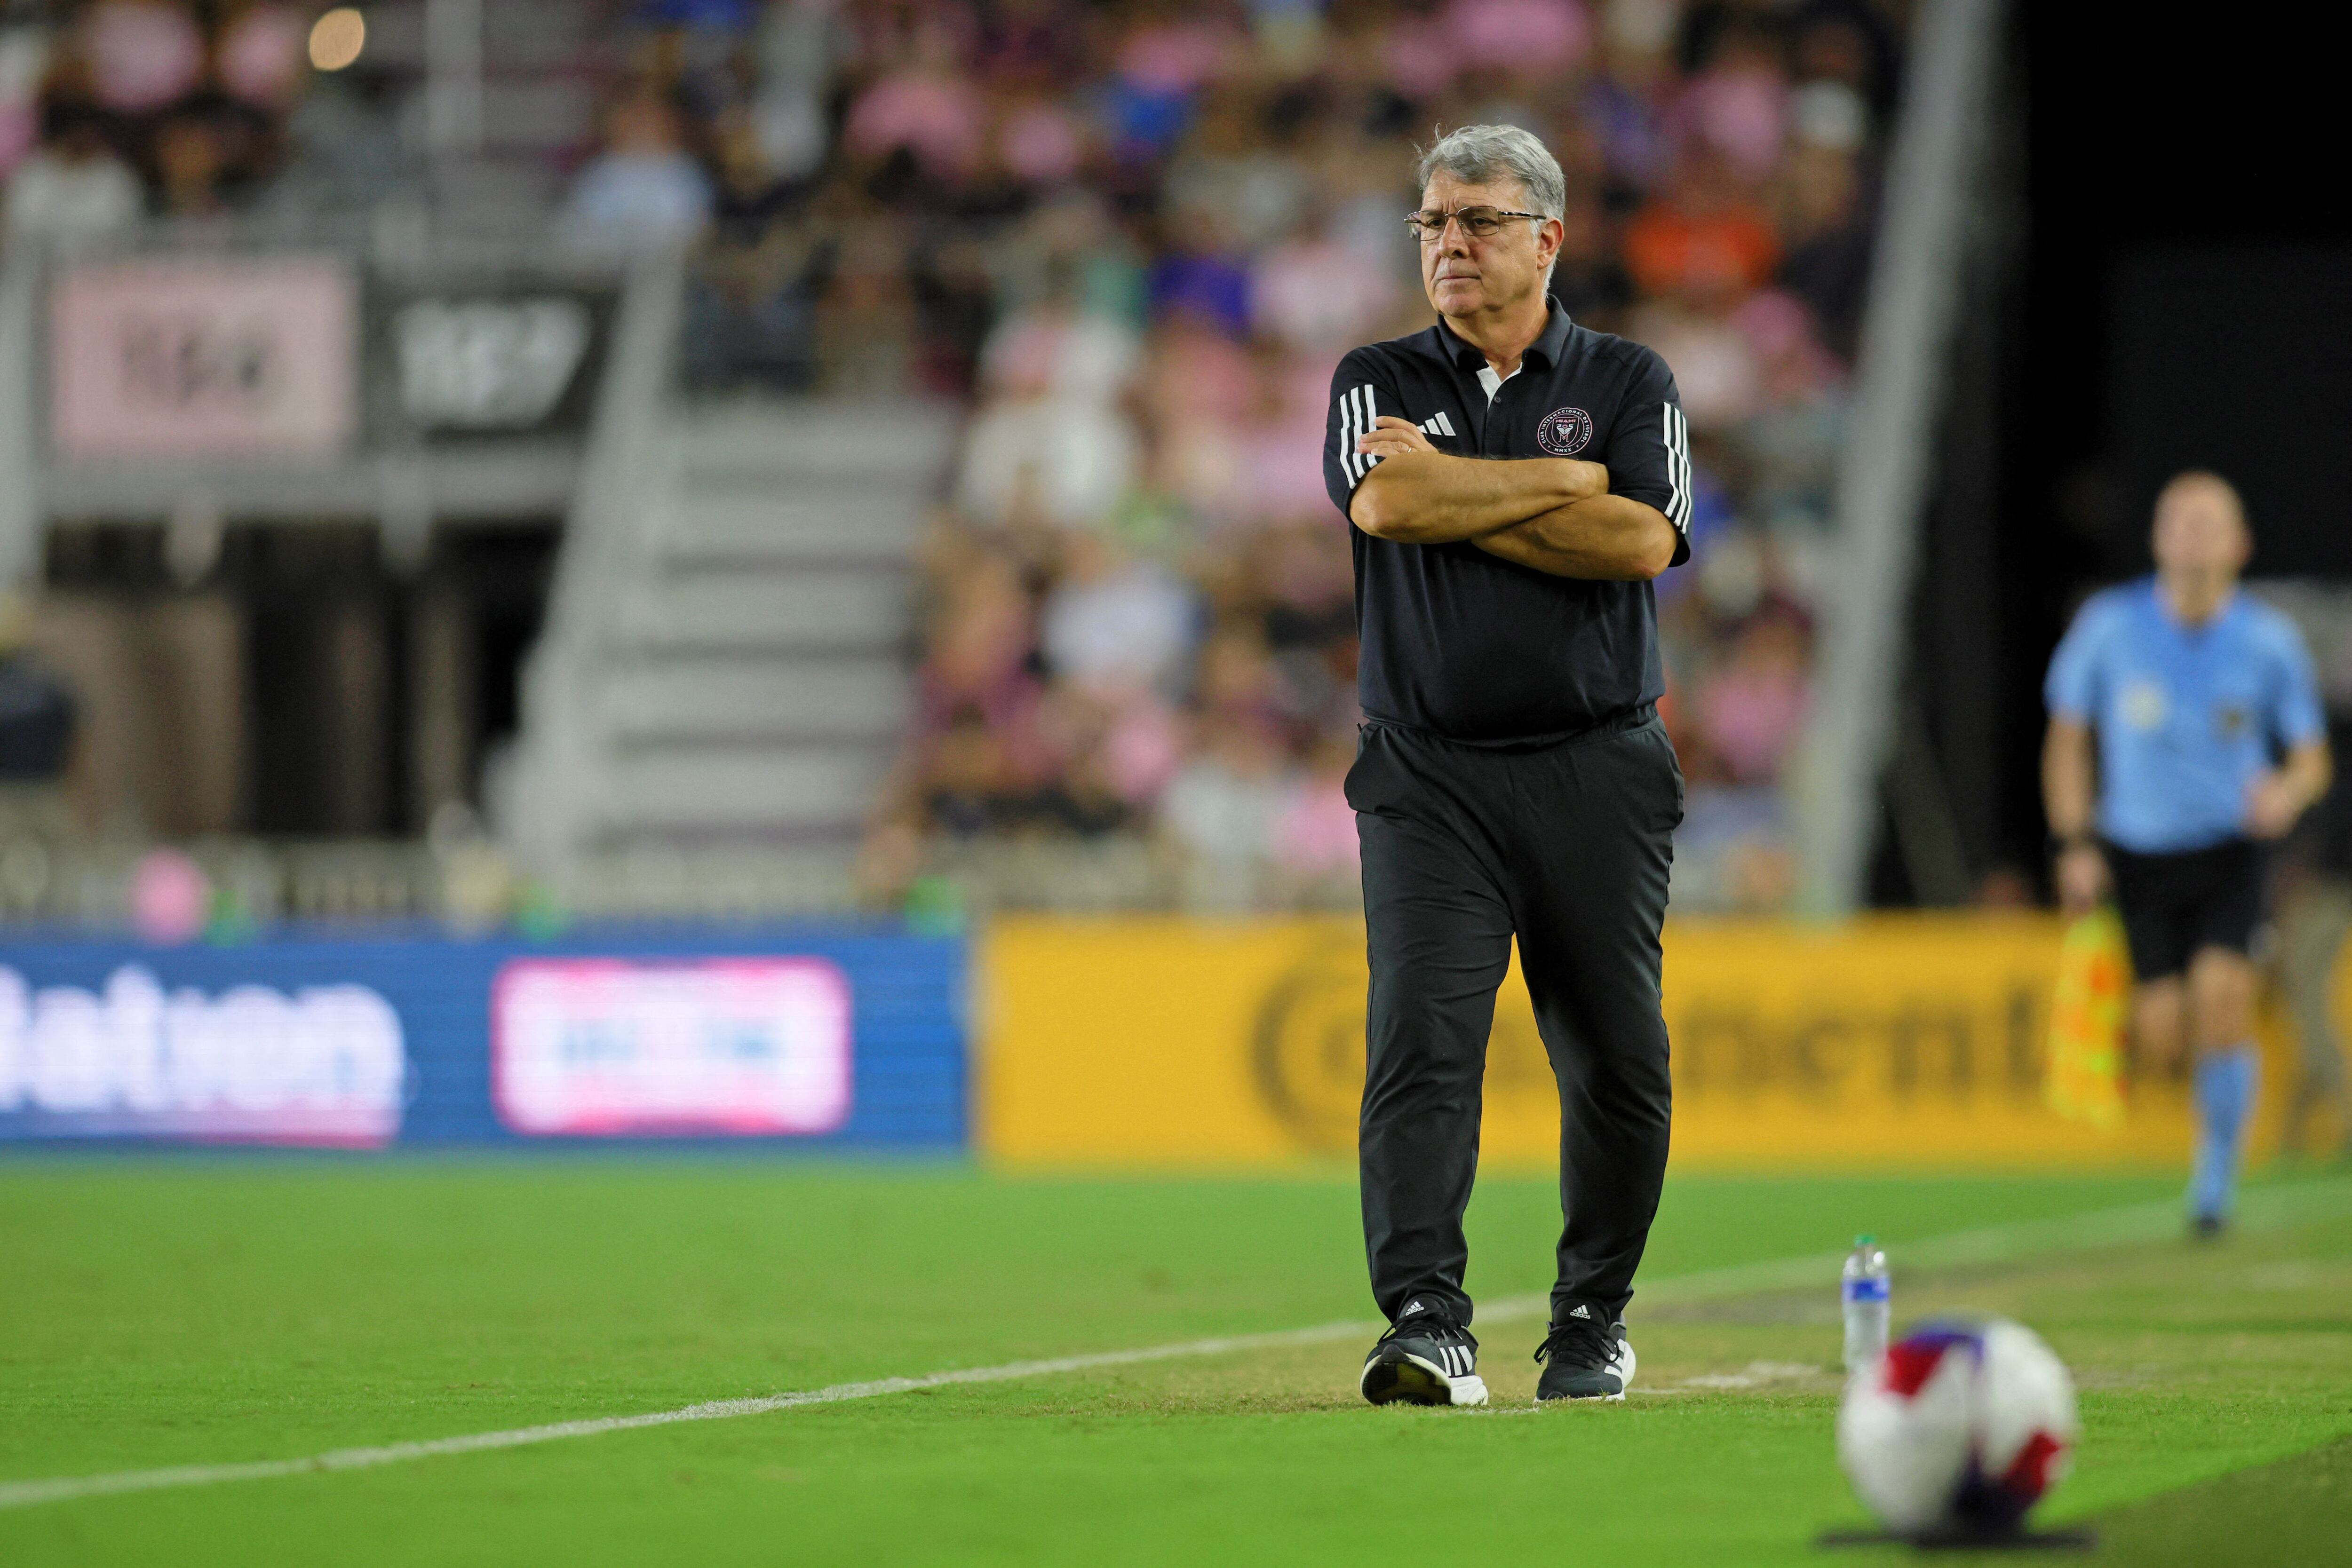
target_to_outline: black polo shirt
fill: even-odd
[[[1572,734],[1655,702],[1664,692],[1651,583],[1564,580],[1500,559],[1466,542],[1405,544],[1368,536],[1350,521],[1360,634],[1359,698],[1366,716],[1474,743],[1528,742]],[[1495,458],[1577,457],[1606,465],[1612,493],[1655,506],[1679,531],[1675,565],[1687,559],[1692,484],[1687,430],[1671,373],[1654,350],[1575,325],[1555,304],[1544,330],[1490,402],[1477,374],[1486,360],[1445,325],[1349,351],[1335,374],[1324,457],[1328,492],[1344,516],[1356,486],[1377,460],[1356,454],[1355,441],[1381,414],[1409,417],[1442,453]]]

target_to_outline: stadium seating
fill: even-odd
[[[138,245],[309,243],[356,217],[386,277],[420,255],[490,277],[520,254],[600,287],[676,243],[694,244],[674,345],[681,387],[659,418],[686,449],[769,446],[772,480],[659,503],[765,528],[814,508],[785,423],[935,429],[942,408],[963,425],[928,528],[896,550],[907,571],[839,582],[837,551],[761,547],[761,571],[730,578],[666,556],[592,655],[548,639],[526,686],[515,767],[493,731],[406,745],[455,761],[400,795],[414,835],[441,803],[469,799],[531,862],[595,851],[595,907],[666,907],[681,845],[714,846],[751,906],[1344,907],[1351,898],[1353,841],[1339,789],[1355,719],[1346,535],[1318,476],[1328,374],[1345,348],[1426,320],[1403,225],[1414,144],[1436,126],[1508,119],[1543,133],[1570,174],[1568,235],[1553,292],[1579,319],[1653,343],[1678,373],[1700,468],[1696,561],[1660,582],[1672,727],[1693,787],[1676,866],[1678,908],[1778,908],[1795,884],[1783,776],[1809,710],[1832,484],[1904,36],[1894,8],[1855,0],[1758,8],[1705,0],[1453,0],[1318,5],[646,3],[624,6],[493,0],[478,12],[479,73],[421,4],[370,9],[368,48],[339,75],[243,45],[278,73],[172,77],[198,12],[140,32],[101,0],[0,23],[0,151],[20,257],[59,224],[108,222]],[[377,455],[373,423],[342,478],[207,477],[213,515],[374,514],[396,559],[415,517],[572,514],[573,557],[597,455],[553,444],[436,447],[423,480]],[[679,642],[809,643],[861,647],[873,699],[824,693],[806,657],[686,677]],[[92,517],[188,513],[185,475],[131,480],[58,463],[45,483]],[[937,435],[912,436],[889,463],[893,483],[933,485]],[[882,666],[911,644],[910,697]],[[883,507],[904,530],[919,501],[912,490]],[[856,706],[856,745],[824,714]]]

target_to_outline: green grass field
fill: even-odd
[[[1897,1321],[1948,1305],[2001,1310],[2039,1327],[2077,1372],[2086,1429],[2078,1466],[2046,1516],[2097,1523],[2115,1563],[2352,1561],[2352,1177],[2262,1184],[2239,1235],[2194,1248],[2173,1231],[2171,1179],[1675,1179],[1630,1319],[1643,1367],[1625,1405],[1532,1409],[1534,1318],[1481,1322],[1493,1412],[1366,1408],[1352,1389],[1370,1327],[1349,1181],[1005,1179],[954,1167],[741,1163],[0,1162],[0,1481],[282,1458],[878,1378],[1365,1319],[1362,1335],[875,1397],[379,1467],[0,1507],[0,1563],[1352,1563],[1532,1562],[1717,1564],[1902,1561],[1894,1548],[1818,1550],[1819,1532],[1864,1523],[1834,1467],[1835,1251],[1856,1228],[1879,1232],[1897,1266]],[[1487,1301],[1543,1288],[1554,1209],[1549,1181],[1489,1178],[1474,1207],[1474,1288]]]

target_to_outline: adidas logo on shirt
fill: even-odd
[[[1419,427],[1426,434],[1454,437],[1456,434],[1451,424],[1447,415],[1443,411],[1422,423]]]

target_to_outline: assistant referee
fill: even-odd
[[[1371,981],[1360,1145],[1363,1216],[1373,1295],[1392,1325],[1367,1358],[1360,1388],[1372,1403],[1482,1404],[1462,1221],[1475,1175],[1486,1045],[1514,938],[1560,1094],[1562,1228],[1538,1398],[1621,1398],[1635,1367],[1622,1320],[1660,1194],[1671,1121],[1668,1044],[1660,1008],[1660,933],[1683,795],[1680,768],[1654,708],[1664,691],[1651,579],[1686,559],[1692,489],[1687,433],[1672,375],[1654,350],[1573,324],[1546,292],[1563,232],[1564,178],[1540,141],[1516,127],[1485,124],[1447,133],[1420,159],[1421,207],[1409,215],[1435,326],[1349,353],[1335,376],[1326,448],[1327,486],[1352,527],[1363,727],[1346,789],[1360,827]]]
[[[2134,968],[2133,1039],[2148,1067],[2172,1068],[2193,1040],[2198,1123],[2189,1197],[2190,1222],[2199,1235],[2217,1235],[2227,1222],[2258,1081],[2256,934],[2264,922],[2266,845],[2283,837],[2329,786],[2333,768],[2313,662],[2293,621],[2237,586],[2253,545],[2239,495],[2220,475],[2196,470],[2174,476],[2158,497],[2151,537],[2156,575],[2092,597],[2055,650],[2044,688],[2050,716],[2042,764],[2046,811],[2058,848],[2055,880],[2068,913],[2082,915],[2112,885]]]

